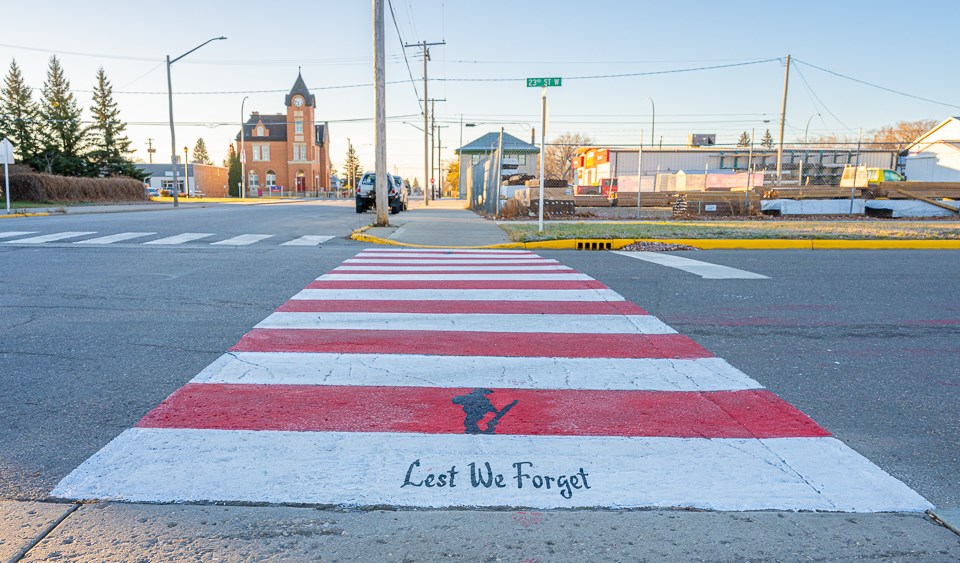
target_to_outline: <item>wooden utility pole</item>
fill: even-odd
[[[156,151],[156,149],[154,149],[152,144],[153,140],[152,138],[147,138],[148,144],[148,148],[147,150],[149,162],[151,165],[153,162],[153,155]]]
[[[429,47],[436,45],[445,45],[445,41],[429,43],[423,40],[422,42],[413,44],[404,44],[405,48],[417,47],[422,49],[421,53],[423,60],[423,97],[424,101],[423,108],[423,114],[424,120],[423,124],[424,140],[424,175],[423,182],[424,204],[429,206],[429,183],[430,165],[429,161],[432,150],[429,144],[430,131],[429,126],[429,118],[426,100],[428,99],[428,68],[427,64],[430,58]]]
[[[781,185],[783,147],[784,141],[785,115],[787,104],[788,86],[791,56],[787,54],[786,58],[783,93],[782,100],[781,117],[779,127],[779,142],[777,152],[776,172],[777,186]]]
[[[388,196],[387,191],[390,183],[387,178],[386,149],[385,73],[384,0],[373,0],[375,98],[375,164],[376,226],[385,226],[389,224]]]

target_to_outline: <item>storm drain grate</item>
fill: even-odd
[[[612,250],[612,242],[582,241],[577,241],[577,250]]]

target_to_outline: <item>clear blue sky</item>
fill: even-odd
[[[718,143],[734,143],[741,131],[756,128],[758,137],[768,127],[776,136],[784,68],[779,61],[695,72],[584,80],[573,77],[660,71],[749,62],[785,56],[914,95],[960,106],[960,73],[956,72],[955,25],[960,7],[955,1],[809,1],[798,3],[751,1],[707,1],[633,2],[392,0],[400,33],[405,42],[446,40],[446,46],[432,48],[430,96],[448,100],[437,105],[446,159],[460,143],[460,117],[480,125],[464,130],[464,143],[501,125],[520,138],[528,138],[530,126],[539,126],[539,89],[524,87],[527,76],[564,76],[563,87],[551,89],[548,137],[567,131],[586,134],[599,144],[636,144],[642,127],[649,142],[652,97],[656,106],[656,136],[666,144],[683,143],[689,133],[718,133]],[[202,136],[218,163],[238,130],[242,98],[247,95],[246,111],[283,112],[283,94],[291,88],[299,65],[318,102],[317,118],[330,121],[332,161],[340,165],[350,136],[365,166],[373,166],[373,87],[333,88],[373,82],[371,2],[365,0],[273,3],[260,1],[142,3],[107,0],[88,3],[54,0],[45,2],[20,2],[4,9],[4,33],[0,38],[0,63],[4,71],[15,56],[31,86],[41,87],[51,53],[59,55],[81,105],[87,108],[97,67],[105,67],[139,157],[145,159],[147,138],[154,139],[155,162],[168,162],[170,149],[164,56],[177,56],[209,38],[224,34],[229,40],[212,43],[172,66],[178,147],[191,146]],[[808,122],[810,137],[831,133],[849,136],[901,120],[940,119],[960,112],[960,108],[909,98],[849,81],[799,63],[791,73],[786,139],[801,139]],[[388,158],[405,176],[422,176],[422,136],[411,124],[422,124],[417,96],[422,96],[422,65],[412,48],[407,53],[415,82],[388,85]],[[410,80],[398,34],[387,10],[387,81]],[[462,81],[466,79],[517,78],[513,81]]]

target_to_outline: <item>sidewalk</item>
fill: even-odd
[[[454,199],[433,200],[426,208],[421,200],[410,201],[409,210],[396,215],[389,215],[391,227],[372,227],[363,232],[365,234],[395,241],[399,243],[432,246],[483,246],[507,243],[511,242],[506,233],[493,222],[484,219],[473,212],[465,209],[466,201]],[[374,215],[370,214],[371,222]]]

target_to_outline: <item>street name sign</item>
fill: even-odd
[[[550,77],[548,78],[527,78],[526,83],[527,87],[562,87],[562,77]]]

